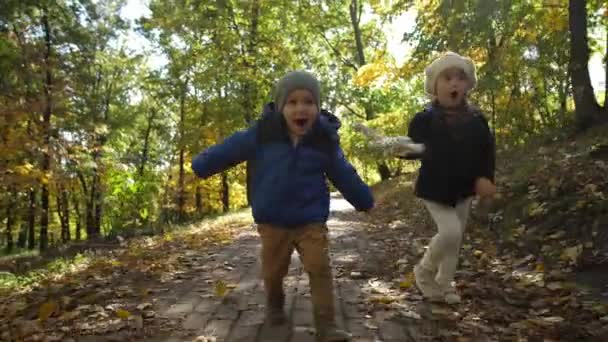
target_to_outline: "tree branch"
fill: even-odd
[[[331,43],[325,35],[321,32],[316,32],[319,34],[334,53],[334,55],[338,58],[346,65],[350,67],[357,72],[358,68],[355,64],[343,57],[339,50],[333,45]]]
[[[356,111],[347,104],[345,103],[341,103],[339,104],[349,110],[350,113],[354,116],[363,120],[367,120],[366,119],[365,115],[357,113]]]

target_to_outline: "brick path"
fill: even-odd
[[[155,306],[160,316],[172,320],[179,320],[182,329],[167,336],[149,338],[141,342],[219,341],[242,342],[300,342],[313,341],[311,304],[307,278],[295,251],[286,282],[287,311],[290,319],[288,325],[272,328],[264,324],[264,298],[258,259],[260,245],[257,234],[253,229],[238,235],[235,243],[214,254],[202,256],[190,253],[184,257],[205,261],[204,266],[210,272],[201,272],[201,277],[182,284],[157,300]],[[337,321],[339,327],[353,333],[353,341],[422,341],[413,334],[412,325],[373,313],[368,313],[363,303],[365,296],[361,291],[369,280],[365,275],[369,272],[364,267],[378,267],[377,263],[368,261],[373,260],[372,250],[357,225],[356,219],[352,222],[334,218],[328,222],[332,241],[332,260],[335,281]],[[230,289],[227,295],[221,298],[213,294],[214,282],[221,278]]]

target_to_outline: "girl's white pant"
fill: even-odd
[[[469,215],[471,204],[473,197],[469,197],[457,203],[456,207],[446,205],[431,201],[423,200],[437,226],[438,232],[432,239],[426,252],[423,257],[421,264],[423,267],[437,273],[436,280],[441,287],[447,287],[451,285],[457,268],[460,250],[462,241]]]

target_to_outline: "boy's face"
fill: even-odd
[[[462,69],[456,68],[450,68],[445,70],[438,76],[436,86],[437,99],[442,106],[448,108],[456,108],[462,105],[465,100],[467,89],[469,88],[470,82]]]
[[[296,89],[289,94],[284,105],[282,112],[290,132],[292,134],[299,137],[303,136],[311,128],[319,114],[319,110],[313,95],[309,90],[303,89]]]

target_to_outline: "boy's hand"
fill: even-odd
[[[488,179],[483,177],[482,178],[478,178],[475,183],[475,192],[478,196],[483,197],[492,197],[496,194],[497,190],[496,186]]]

